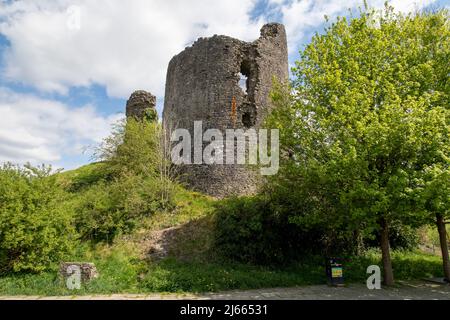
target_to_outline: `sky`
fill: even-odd
[[[170,59],[200,37],[224,34],[248,41],[257,40],[261,26],[268,22],[279,22],[284,24],[287,30],[290,60],[291,65],[298,57],[298,52],[308,43],[315,32],[323,32],[325,25],[324,15],[328,16],[331,21],[338,16],[349,16],[349,9],[356,10],[364,4],[362,0],[337,1],[333,0],[189,0],[94,0],[0,0],[0,162],[50,164],[55,168],[72,169],[91,162],[92,148],[110,133],[111,125],[123,118],[127,99],[134,90],[146,90],[157,96],[157,110],[161,114],[163,105],[166,71]],[[450,0],[393,0],[389,2],[397,11],[409,12],[430,7],[450,7]],[[385,0],[368,0],[369,7],[383,8]]]

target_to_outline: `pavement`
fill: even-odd
[[[199,294],[125,294],[103,295],[67,296],[58,296],[54,297],[38,296],[0,296],[0,300],[450,300],[450,285],[444,285],[423,281],[417,281],[413,282],[399,282],[396,286],[377,290],[370,290],[363,284],[352,284],[345,287],[331,287],[324,285],[284,288],[277,288],[250,290],[239,290],[223,292]]]

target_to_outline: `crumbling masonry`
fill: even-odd
[[[240,129],[259,128],[265,116],[270,109],[270,92],[275,78],[284,83],[288,78],[288,55],[285,29],[282,24],[272,23],[262,27],[260,38],[250,43],[242,41],[226,36],[214,36],[210,38],[200,38],[193,45],[174,57],[169,64],[167,75],[163,118],[165,126],[171,130],[178,128],[188,129],[193,137],[194,121],[203,121],[203,131],[210,129],[220,129],[223,133],[227,129]],[[252,170],[246,165],[204,165],[186,165],[182,167],[183,178],[190,187],[214,196],[223,197],[235,194],[251,194],[256,191],[259,179],[259,171]],[[244,84],[241,79],[246,79]]]
[[[128,118],[132,117],[138,120],[142,120],[146,118],[147,113],[151,112],[156,114],[156,97],[150,93],[142,90],[138,90],[133,93],[132,94],[127,102],[126,107],[126,117]]]

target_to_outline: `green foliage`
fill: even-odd
[[[0,171],[0,271],[42,271],[65,256],[79,237],[83,240],[112,242],[118,235],[131,232],[142,219],[159,211],[172,210],[174,206],[175,185],[165,173],[167,161],[163,156],[161,133],[161,126],[154,122],[136,121],[130,118],[127,124],[118,124],[110,137],[106,139],[98,151],[104,158],[104,162],[92,164],[69,172],[52,174],[50,168],[34,168],[29,166],[22,168],[6,165]]]
[[[417,249],[420,241],[419,235],[417,229],[412,227],[399,224],[395,224],[390,226],[390,245],[392,249],[407,250],[411,251]],[[373,248],[377,247],[380,242],[380,235],[377,231],[375,234],[364,239],[364,248]]]
[[[80,259],[84,261],[90,261],[94,262],[100,274],[99,278],[83,286],[82,290],[79,294],[94,292],[102,293],[115,293],[117,294],[127,292],[138,292],[139,282],[139,275],[147,270],[145,262],[139,259],[136,248],[126,243],[119,243],[114,246],[103,245],[103,244],[95,246],[81,253]],[[66,290],[66,294],[74,294],[71,292]]]
[[[266,267],[262,267],[233,263],[220,263],[222,264],[203,262],[183,262],[172,259],[167,259],[158,264],[150,266],[148,273],[144,276],[141,285],[141,290],[152,292],[211,292],[238,289],[245,290],[272,287],[285,287],[298,285],[317,284],[321,284],[325,282],[324,271],[321,265],[315,263],[300,265],[293,267],[279,270]]]
[[[111,241],[120,234],[128,233],[134,229],[139,220],[160,210],[171,210],[174,205],[175,186],[165,172],[168,160],[164,158],[164,152],[162,142],[162,126],[156,122],[140,121],[130,118],[125,123],[118,124],[113,131],[112,135],[106,139],[97,151],[97,155],[105,161],[73,177],[69,189],[75,192],[73,200],[77,212],[76,227],[84,240],[103,241]]]
[[[293,71],[295,78],[292,90],[280,88],[273,94],[276,110],[266,123],[269,128],[280,128],[280,140],[284,155],[279,174],[271,179],[266,191],[288,200],[290,207],[286,208],[281,204],[281,209],[290,216],[290,220],[304,228],[314,228],[324,224],[330,229],[361,233],[363,237],[373,235],[383,220],[392,225],[421,225],[427,217],[423,205],[423,190],[428,168],[440,167],[448,171],[450,155],[449,63],[450,51],[448,13],[444,11],[404,15],[396,14],[389,7],[381,14],[374,12],[362,12],[360,17],[350,19],[340,18],[321,35],[316,35],[302,53]],[[439,194],[447,198],[449,194],[440,190]]]
[[[162,151],[160,147],[160,142],[162,130],[160,124],[151,122],[142,121],[138,121],[132,118],[128,118],[122,145],[118,145],[116,154],[109,161],[113,174],[118,175],[125,173],[132,173],[136,175],[155,176],[160,168],[162,157]]]
[[[160,172],[167,161],[164,157],[162,126],[158,122],[140,121],[131,117],[125,122],[120,122],[115,125],[111,135],[105,139],[101,145],[96,150],[95,157],[106,162],[110,173],[113,177],[118,177],[124,174],[128,174],[148,176],[157,176]]]
[[[111,160],[112,158],[116,156],[118,147],[120,145],[123,143],[125,133],[126,125],[126,121],[127,120],[123,119],[112,125],[112,130],[111,134],[104,139],[99,145],[94,148],[93,158],[94,160],[105,161]]]
[[[450,218],[450,166],[447,164],[436,164],[426,168],[422,177],[422,188],[417,192],[425,210],[429,213],[426,217],[430,223],[434,223],[436,219],[435,218],[437,214],[441,215],[445,218]]]
[[[146,108],[144,114],[144,121],[148,122],[152,122],[156,123],[158,119],[158,115],[156,109],[154,108]]]
[[[278,210],[281,206],[271,200],[260,197],[247,197],[225,200],[217,204],[215,232],[215,247],[224,256],[241,262],[263,264],[285,264],[307,255],[332,253],[327,251],[327,242],[333,242],[335,248],[341,249],[340,253],[349,252],[355,247],[353,239],[344,237],[338,238],[326,233],[324,228],[319,227],[306,229],[301,227],[297,224],[289,221],[289,216]]]
[[[108,168],[108,164],[104,162],[96,162],[98,163],[93,163],[77,168],[78,169],[62,172],[57,174],[57,181],[60,186],[66,190],[73,193],[81,192],[101,181],[105,181],[110,179]]]
[[[77,195],[74,200],[77,213],[76,220],[76,227],[84,240],[105,241],[112,241],[117,235],[132,231],[141,218],[152,214],[159,210],[165,209],[169,205],[161,200],[163,192],[160,181],[149,177],[145,178],[139,176],[129,175],[107,182],[100,182],[94,185],[87,190]]]
[[[51,264],[70,252],[77,240],[77,236],[73,227],[73,210],[67,202],[67,196],[58,185],[50,167],[40,167],[36,168],[28,165],[23,168],[6,164],[0,170],[0,272],[15,271],[13,272],[26,271],[39,272],[48,269]]]
[[[402,280],[414,280],[437,277],[441,274],[442,270],[441,262],[438,256],[421,253],[417,252],[401,250],[392,251],[392,263],[397,279]],[[354,257],[350,257],[344,260],[344,273],[347,282],[355,282],[359,281],[363,282],[367,279],[367,275],[366,271],[368,266],[373,265],[380,265],[381,255],[379,250],[372,249],[367,251],[364,255]]]
[[[276,112],[266,121],[269,128],[280,128],[283,156],[279,175],[270,178],[262,195],[256,197],[225,200],[217,204],[212,216],[212,200],[204,196],[184,191],[172,182],[162,131],[155,110],[147,110],[143,121],[131,119],[117,125],[95,154],[103,162],[51,176],[49,168],[19,168],[8,165],[0,169],[0,272],[14,272],[0,278],[0,294],[71,294],[55,276],[55,272],[39,275],[22,273],[55,269],[59,260],[68,257],[96,263],[101,277],[84,286],[80,293],[159,292],[195,292],[325,283],[324,255],[339,253],[345,256],[345,276],[350,281],[366,280],[366,266],[380,263],[380,254],[374,250],[352,257],[361,244],[371,246],[378,241],[380,219],[386,219],[391,227],[391,244],[402,248],[411,246],[415,240],[415,226],[432,221],[435,213],[449,215],[449,137],[449,40],[448,13],[444,11],[405,16],[393,14],[389,8],[381,15],[368,11],[349,21],[341,17],[321,35],[316,35],[303,52],[292,73],[296,78],[291,88],[279,88],[273,94]],[[178,229],[183,233],[172,252],[178,258],[184,255],[203,255],[203,259],[167,259],[157,263],[144,263],[132,247],[117,245],[117,235],[129,233],[145,222],[154,230],[185,224]],[[441,271],[439,257],[400,251],[392,253],[393,265],[399,280],[440,275]],[[74,256],[66,256],[79,238],[95,242],[104,241],[92,249],[77,246],[82,252]],[[211,246],[211,241],[226,260],[213,260],[201,247]],[[276,268],[256,266],[251,264],[285,264]],[[141,233],[147,235],[149,230],[143,229]]]
[[[58,276],[57,272],[47,272],[40,274],[27,274],[23,273],[15,274],[10,274],[0,277],[0,295],[21,295],[68,296],[98,293],[110,294],[117,293],[133,293],[138,291],[138,277],[140,273],[146,271],[145,266],[137,257],[135,248],[126,245],[118,244],[112,248],[107,246],[101,245],[95,246],[91,248],[82,244],[77,248],[78,252],[69,258],[72,261],[91,261],[95,264],[100,276],[87,284],[83,284],[80,290],[73,291],[68,289],[64,281]]]
[[[305,256],[315,255],[328,256],[349,256],[361,254],[365,251],[378,245],[380,238],[377,232],[363,235],[354,230],[343,229],[339,230],[334,228],[335,224],[331,220],[326,222],[323,217],[317,217],[317,223],[313,223],[313,216],[301,221],[303,207],[299,207],[297,191],[285,192],[279,189],[279,193],[272,193],[270,197],[259,196],[227,199],[215,204],[214,247],[221,256],[244,263],[269,264],[288,264]],[[412,250],[416,248],[419,240],[416,229],[401,225],[392,225],[390,235],[390,244],[393,249],[401,249]]]
[[[278,221],[277,216],[273,214],[270,209],[261,199],[254,197],[246,198],[234,198],[223,201],[217,205],[215,235],[215,247],[226,257],[239,261],[257,263],[279,263],[285,260],[285,248],[288,248],[291,243],[283,242],[284,235],[291,232],[293,228],[287,221]],[[294,235],[299,234],[294,227]]]

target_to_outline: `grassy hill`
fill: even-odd
[[[80,242],[75,251],[67,260],[95,262],[101,276],[78,291],[67,290],[64,284],[57,276],[58,263],[54,263],[51,269],[42,273],[17,273],[0,276],[0,295],[57,295],[166,292],[196,292],[290,286],[325,283],[323,257],[311,256],[297,262],[282,266],[260,266],[229,261],[220,256],[214,248],[215,208],[219,201],[204,195],[187,190],[178,184],[175,188],[173,199],[174,205],[168,209],[158,210],[151,214],[139,217],[137,225],[132,232],[120,234],[110,242]],[[412,279],[435,275],[441,272],[440,257],[428,254],[407,252],[395,252],[393,258],[397,279]],[[105,179],[105,163],[94,163],[69,172],[59,173],[57,177],[58,183],[69,190],[74,198]],[[370,250],[363,256],[353,258],[345,262],[345,275],[348,282],[365,281],[367,266],[380,263],[380,254],[376,251]]]

